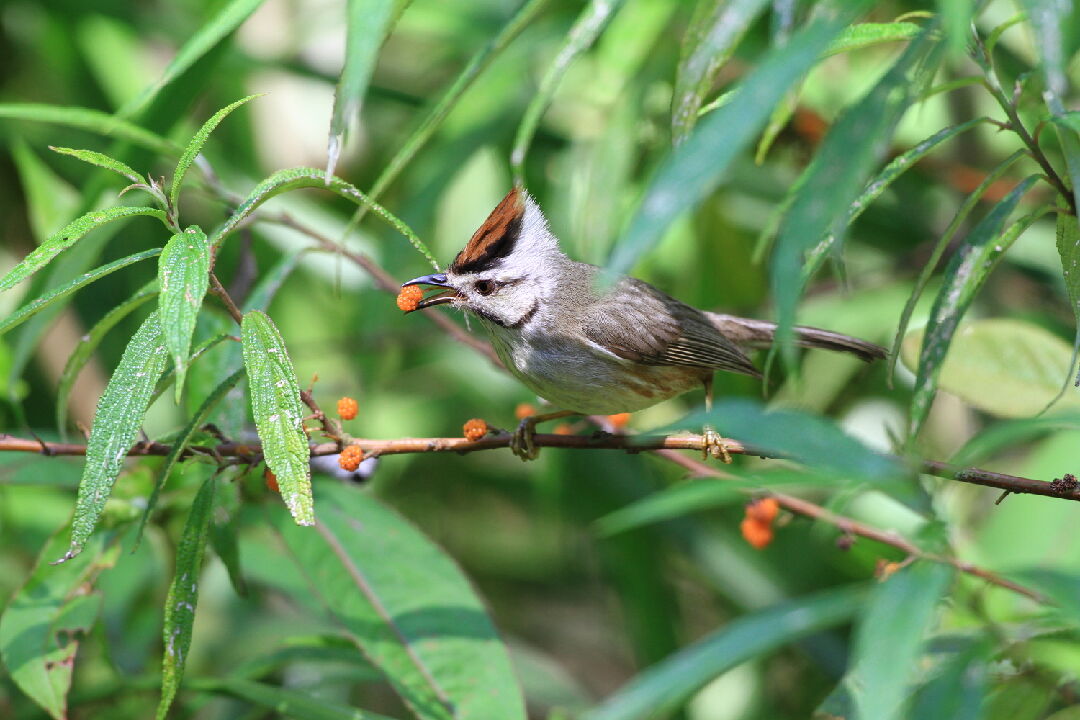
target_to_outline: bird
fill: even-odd
[[[602,268],[567,257],[536,200],[521,186],[510,190],[444,271],[411,279],[401,286],[421,285],[442,289],[417,303],[415,310],[446,304],[477,317],[487,331],[494,350],[511,375],[558,410],[523,418],[511,438],[511,450],[524,461],[537,458],[539,451],[534,441],[536,423],[570,415],[606,415],[637,411],[703,386],[707,408],[711,408],[713,374],[718,370],[762,378],[746,351],[771,345],[777,326],[772,322],[697,309],[632,276],[621,276],[605,285]],[[797,325],[794,329],[796,345],[850,353],[867,362],[885,357],[885,349],[873,343],[827,330]],[[708,426],[704,432],[706,454],[730,462],[730,453],[722,437]]]

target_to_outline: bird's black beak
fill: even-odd
[[[447,276],[442,273],[436,273],[416,278],[403,283],[402,287],[417,285],[425,285],[448,288],[446,291],[438,293],[424,299],[418,303],[415,309],[422,309],[436,305],[452,302],[458,295],[457,291],[448,284]]]

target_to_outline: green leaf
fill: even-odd
[[[938,241],[930,257],[923,265],[911,294],[905,304],[894,340],[887,359],[888,367],[887,375],[892,378],[901,349],[901,344],[906,334],[910,320],[918,303],[942,257],[955,236],[987,190],[1005,175],[1015,162],[1026,156],[1026,151],[1021,149],[1016,151],[988,173],[978,187],[968,195]]]
[[[733,504],[747,499],[749,490],[789,485],[821,487],[843,481],[834,475],[816,475],[801,469],[783,469],[766,473],[744,473],[733,468],[728,470],[737,478],[720,480],[708,479],[690,480],[656,492],[600,518],[595,524],[597,532],[604,536],[610,536],[646,525],[673,519],[692,513]]]
[[[157,209],[145,207],[120,206],[88,213],[76,219],[54,234],[30,253],[0,280],[0,291],[8,290],[45,266],[58,254],[72,245],[88,233],[95,229],[113,221],[134,216],[152,216],[166,223],[165,214]]]
[[[1076,324],[1074,338],[1073,353],[1067,374],[1071,376],[1080,348],[1080,225],[1076,216],[1058,212],[1057,216],[1056,233],[1056,244],[1062,264],[1064,282]]]
[[[574,59],[590,47],[611,18],[623,4],[624,0],[591,0],[579,16],[567,34],[559,51],[547,69],[537,89],[525,111],[515,137],[510,160],[516,184],[520,185],[525,183],[525,158],[543,114],[549,106],[562,79]]]
[[[100,611],[103,596],[97,592],[88,592],[97,574],[115,563],[119,548],[104,533],[93,539],[82,557],[62,565],[53,565],[48,561],[63,551],[66,540],[65,533],[56,533],[43,549],[33,572],[22,588],[15,592],[0,618],[0,652],[11,679],[22,691],[57,720],[67,718],[67,695],[71,687],[72,673],[80,636],[90,630]]]
[[[866,598],[866,587],[856,586],[821,592],[738,617],[719,629],[642,672],[596,708],[582,716],[582,720],[644,720],[666,716],[684,705],[691,695],[722,673],[746,661],[763,655],[821,630],[847,622],[857,611]]]
[[[988,213],[971,232],[962,247],[957,250],[944,274],[944,282],[936,298],[927,323],[919,358],[918,370],[911,405],[908,431],[909,441],[913,440],[925,422],[936,390],[942,362],[959,322],[979,289],[1010,242],[1002,233],[1005,222],[1021,198],[1040,177],[1033,175],[1025,179]]]
[[[66,363],[57,384],[56,397],[56,417],[57,427],[63,436],[65,432],[69,397],[79,373],[88,361],[107,333],[121,321],[148,301],[156,297],[158,291],[156,280],[145,285],[129,298],[110,309],[89,331],[82,336]]]
[[[1026,11],[1035,35],[1035,46],[1041,57],[1045,83],[1043,96],[1051,113],[1063,152],[1072,192],[1072,202],[1074,214],[1080,206],[1080,131],[1076,126],[1076,114],[1067,112],[1063,103],[1069,92],[1067,70],[1069,59],[1067,49],[1066,32],[1077,27],[1080,16],[1074,3],[1057,0],[1022,0],[1021,5]]]
[[[621,241],[616,245],[607,265],[609,272],[627,273],[638,258],[656,243],[674,220],[684,212],[694,207],[716,188],[732,161],[751,144],[768,119],[774,107],[814,63],[830,42],[868,3],[859,0],[831,4],[832,12],[821,12],[782,47],[772,50],[739,86],[738,95],[733,101],[705,116],[686,140],[663,158],[648,184],[644,197]]]
[[[921,26],[908,22],[892,22],[888,23],[862,23],[854,24],[844,29],[825,51],[824,56],[827,57],[869,47],[880,44],[910,40],[919,35],[922,30]]]
[[[156,506],[159,496],[173,469],[197,430],[202,427],[211,411],[240,380],[244,375],[244,370],[240,369],[222,381],[206,399],[181,432],[173,439],[171,449],[159,474],[142,514],[136,531],[135,542],[136,548],[140,542],[146,525]]]
[[[125,257],[85,273],[67,284],[56,288],[22,306],[0,322],[0,336],[56,302],[70,295],[79,289],[122,268],[140,261],[154,257],[161,253],[161,248],[155,248]]]
[[[525,720],[524,703],[506,652],[483,606],[461,571],[445,553],[403,519],[367,493],[335,483],[321,483],[319,487],[321,513],[314,532],[295,527],[280,509],[274,512],[273,521],[317,595],[418,717],[428,719],[480,720],[484,719]]]
[[[129,118],[138,114],[150,104],[160,90],[180,76],[196,62],[236,29],[242,23],[262,4],[263,0],[229,0],[204,24],[190,36],[157,80],[117,112],[118,118]]]
[[[240,504],[238,483],[221,483],[218,487],[218,495],[215,501],[215,511],[213,520],[210,526],[210,541],[215,553],[225,566],[234,590],[240,597],[247,597],[248,589],[241,566],[238,535],[238,515],[240,511]]]
[[[1010,418],[1030,417],[1041,412],[1059,397],[1062,377],[1068,377],[1072,366],[1072,350],[1065,341],[1041,327],[1021,320],[1011,319],[983,319],[964,324],[956,330],[939,370],[938,387],[959,397],[972,406],[997,417]],[[925,331],[919,329],[909,333],[902,345],[903,363],[914,372],[917,368]],[[1059,410],[1080,409],[1080,393],[1071,393],[1053,407]]]
[[[386,164],[371,187],[369,195],[371,201],[378,199],[418,152],[431,138],[461,98],[492,61],[496,59],[522,30],[531,23],[550,0],[525,0],[516,12],[493,39],[481,48],[469,61],[450,86],[434,105],[430,112],[410,134],[401,147]],[[352,222],[356,223],[366,212],[369,206],[363,204],[355,213]]]
[[[72,156],[84,162],[116,172],[136,183],[147,184],[147,180],[126,164],[105,154],[89,150],[75,149],[61,147],[49,146],[50,150],[60,154]]]
[[[45,241],[57,228],[60,223],[76,214],[80,206],[79,194],[73,186],[55,173],[21,138],[15,138],[10,145],[10,153],[17,170],[20,184],[25,198],[26,214],[29,220],[34,240],[40,243]]]
[[[67,560],[78,555],[95,527],[129,451],[136,440],[157,381],[169,360],[156,311],[146,319],[131,339],[100,400],[87,445],[86,460],[76,502],[70,546],[62,559]]]
[[[393,227],[404,235],[414,247],[422,253],[437,270],[438,264],[428,248],[408,226],[394,215],[352,185],[336,177],[327,180],[324,172],[313,168],[293,168],[276,172],[258,184],[222,226],[211,236],[211,246],[216,249],[228,234],[244,219],[257,209],[262,203],[283,192],[303,188],[321,188],[330,191],[359,205],[369,207]]]
[[[967,648],[955,653],[941,662],[936,674],[918,690],[912,703],[910,718],[947,718],[951,720],[981,720],[988,688],[989,667],[994,648],[988,641],[972,642]]]
[[[298,525],[313,525],[314,521],[310,476],[310,451],[303,423],[304,413],[294,370],[283,340],[276,327],[265,313],[255,310],[243,316],[242,335],[244,364],[248,375],[252,409],[266,464],[276,476],[282,497]]]
[[[841,227],[848,227],[902,174],[944,142],[986,121],[986,117],[982,117],[945,128],[915,145],[889,162],[864,188],[862,192],[848,208],[846,216],[840,223]],[[824,262],[830,252],[835,250],[839,235],[834,232],[828,232],[818,245],[811,250],[802,272],[803,282],[808,281]],[[983,193],[989,187],[989,183],[984,183]],[[927,266],[932,268],[936,263],[927,262]]]
[[[1054,614],[1073,627],[1080,627],[1080,580],[1074,572],[1066,572],[1062,570],[1043,567],[1032,567],[1008,572],[1009,578],[1035,590],[1050,600]]]
[[[718,72],[731,56],[746,31],[760,13],[765,4],[764,0],[735,0],[728,2],[717,0],[699,0],[683,39],[672,104],[672,140],[677,144],[685,140],[696,124],[705,96],[712,89]]]
[[[806,253],[828,234],[840,235],[847,228],[844,224],[850,207],[859,195],[873,167],[887,148],[895,128],[924,83],[932,78],[940,57],[939,44],[929,29],[912,42],[896,62],[864,97],[844,113],[830,129],[810,166],[800,180],[800,186],[781,225],[771,263],[771,285],[777,309],[776,348],[789,365],[793,365],[794,355],[793,331],[798,300],[803,290],[802,271]]]
[[[302,720],[393,720],[382,715],[333,703],[319,697],[295,690],[238,678],[199,678],[190,680],[186,685],[191,689],[229,696],[263,707],[274,714]]]
[[[680,420],[671,428],[688,429],[698,432],[707,425],[754,448],[790,458],[813,468],[835,473],[847,478],[860,478],[869,482],[879,482],[899,476],[904,469],[894,460],[871,450],[824,418],[792,410],[766,410],[760,403],[746,399],[733,399],[717,402],[712,412],[697,412]]]
[[[924,637],[934,620],[936,608],[954,575],[951,567],[938,563],[919,561],[909,567],[901,569],[875,589],[857,629],[853,665],[848,678],[849,689],[855,701],[858,720],[889,720],[906,716],[902,714],[903,705],[909,696],[909,686],[916,674]]]
[[[182,679],[190,645],[198,598],[198,586],[213,507],[216,474],[211,474],[203,483],[193,501],[177,547],[174,576],[167,595],[164,611],[162,682],[162,694],[156,717],[160,720],[165,719]]]
[[[198,226],[190,226],[184,232],[173,235],[165,246],[159,259],[158,280],[160,290],[158,306],[166,344],[172,357],[176,371],[175,388],[175,399],[179,405],[185,379],[192,336],[209,282],[211,259],[210,250],[206,236]]]
[[[936,4],[938,12],[942,20],[942,24],[949,47],[953,55],[960,55],[964,53],[967,44],[972,36],[972,24],[975,14],[975,0],[937,0]]]
[[[361,106],[376,64],[377,55],[390,29],[394,5],[394,0],[348,0],[346,4],[347,21],[344,65],[336,87],[328,144],[327,178],[332,177],[344,142],[345,130],[358,118]]]
[[[954,454],[950,461],[953,465],[974,466],[984,462],[1002,449],[1031,443],[1039,437],[1062,430],[1080,430],[1080,413],[1072,409],[1058,413],[997,423],[983,429]],[[949,360],[947,356],[943,379],[948,370]]]
[[[24,120],[77,128],[82,129],[129,142],[162,155],[175,156],[179,154],[180,148],[167,139],[124,120],[119,119],[107,113],[92,109],[28,103],[0,103],[0,118]]]
[[[191,139],[179,159],[173,174],[168,196],[169,204],[172,209],[174,217],[178,217],[178,207],[179,195],[185,175],[196,158],[202,150],[210,135],[223,119],[237,108],[255,98],[261,94],[254,94],[241,99],[221,109],[205,122],[196,134]]]
[[[1062,115],[1053,117],[1052,121],[1055,125],[1080,133],[1080,111],[1069,111]]]

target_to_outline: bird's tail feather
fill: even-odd
[[[853,337],[822,329],[804,326],[795,326],[795,343],[801,347],[818,348],[853,354],[867,362],[886,358],[886,350],[881,346]],[[772,346],[777,324],[772,322],[714,313],[707,313],[708,317],[721,332],[735,342],[746,347],[758,348]]]

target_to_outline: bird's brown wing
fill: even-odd
[[[712,368],[760,377],[760,373],[739,346],[719,332],[700,311],[670,297],[644,282],[627,277],[618,283],[607,296],[597,302],[581,317],[582,330],[588,339],[621,358],[646,365],[670,365]]]

